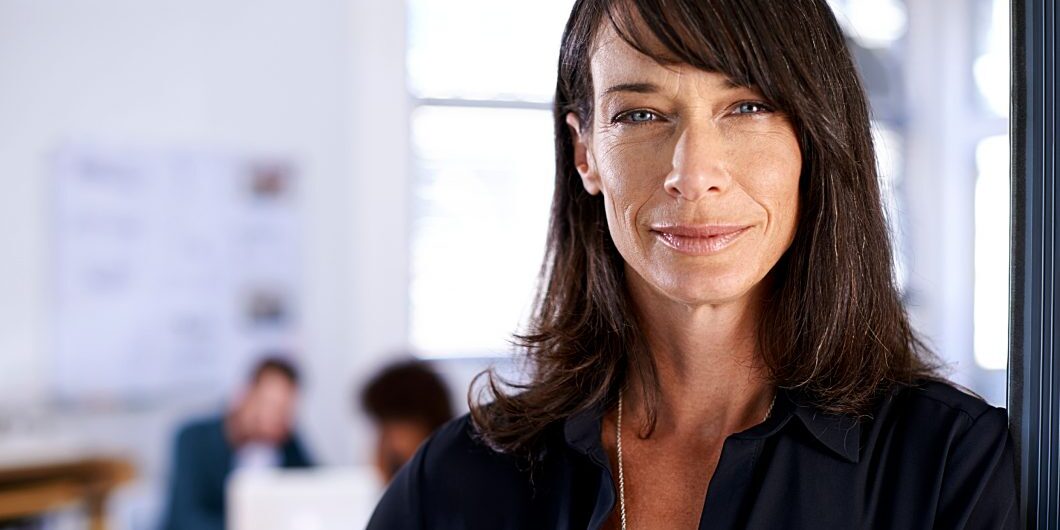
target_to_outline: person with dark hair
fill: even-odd
[[[390,482],[399,469],[411,458],[421,443],[440,427],[453,418],[448,388],[442,380],[426,363],[418,361],[406,361],[390,365],[370,380],[361,393],[361,402],[363,409],[375,425],[377,431],[376,454],[376,465],[385,482]]]
[[[299,375],[295,366],[283,357],[269,357],[258,362],[252,372],[247,386],[226,415],[189,422],[181,428],[176,436],[166,514],[162,526],[162,530],[219,530],[225,528],[225,490],[227,480],[233,470],[253,468],[300,468],[312,466],[312,460],[293,428],[299,381]]]
[[[1005,411],[959,390],[938,374],[938,361],[914,334],[896,288],[866,98],[839,25],[825,0],[577,0],[563,35],[554,105],[556,176],[546,256],[536,307],[527,333],[519,337],[531,369],[526,382],[507,383],[490,371],[470,414],[440,429],[399,473],[378,505],[369,528],[535,529],[540,528],[975,529],[1019,527],[1012,444]]]

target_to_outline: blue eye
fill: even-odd
[[[637,124],[642,123],[646,123],[658,120],[659,116],[654,112],[642,109],[639,109],[626,112],[619,115],[613,120],[617,122],[623,121],[624,122]]]
[[[750,101],[738,104],[734,112],[736,114],[754,114],[766,112],[770,112],[772,110],[765,105],[759,102]]]

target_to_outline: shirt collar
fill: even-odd
[[[596,405],[572,414],[564,423],[564,436],[569,446],[588,456],[594,456],[596,449],[602,450],[600,440],[602,427],[603,409],[602,405]]]
[[[602,406],[596,405],[575,413],[564,422],[563,434],[568,445],[593,461],[611,487],[602,487],[598,489],[588,528],[593,529],[601,529],[613,509],[616,500],[615,483],[612,476],[609,463],[601,442],[602,419],[605,411]]]
[[[856,417],[824,412],[802,400],[794,393],[785,389],[779,389],[773,412],[765,422],[733,436],[752,438],[769,437],[778,432],[794,417],[798,419],[812,436],[834,454],[851,463],[857,463],[860,459],[860,422]],[[600,443],[603,408],[598,405],[573,414],[566,421],[564,427],[564,436],[569,446],[592,458],[607,462]]]
[[[792,413],[818,441],[835,454],[852,463],[858,463],[860,459],[861,422],[854,416],[824,412],[800,399],[790,391],[782,390],[781,393],[791,406]]]

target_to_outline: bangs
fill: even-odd
[[[724,74],[734,85],[756,89],[774,105],[784,105],[783,90],[776,85],[776,76],[770,74],[778,68],[786,68],[783,48],[775,39],[776,28],[770,29],[766,20],[767,6],[756,9],[758,3],[750,0],[611,0],[605,2],[604,12],[619,37],[636,50],[663,65],[686,64],[702,70]]]

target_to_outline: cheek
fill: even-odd
[[[642,212],[646,211],[647,205],[651,199],[651,192],[642,183],[630,178],[624,178],[617,175],[612,175],[602,180],[603,195],[609,232],[618,250],[629,260],[644,253],[642,249],[639,218]]]
[[[752,195],[758,197],[758,201],[766,210],[770,219],[771,229],[784,243],[785,249],[794,236],[794,232],[798,217],[799,205],[799,186],[802,169],[802,158],[798,147],[793,138],[789,141],[779,142],[775,145],[763,144],[770,149],[759,150],[753,158],[746,173],[751,179]]]
[[[648,146],[644,143],[602,142],[597,151],[604,156],[597,156],[601,190],[604,197],[610,232],[618,245],[622,239],[629,240],[635,238],[638,227],[638,214],[659,194],[664,192],[662,185],[670,166],[670,158],[662,148]]]

